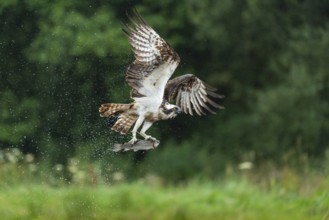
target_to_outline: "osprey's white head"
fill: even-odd
[[[161,105],[160,109],[161,113],[163,119],[171,119],[175,117],[182,112],[181,108],[176,105],[171,104],[167,102],[165,102]]]

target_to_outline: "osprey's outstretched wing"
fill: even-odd
[[[123,30],[127,35],[136,59],[128,68],[126,74],[126,81],[132,88],[132,92],[131,94],[132,98],[145,97],[155,98],[160,101],[162,100],[166,83],[174,72],[179,63],[180,59],[178,55],[146,22],[138,13],[135,9],[132,12],[127,14],[131,24],[126,24]]]
[[[165,94],[164,98],[169,101],[175,101],[177,105],[181,108],[184,113],[192,115],[194,111],[199,115],[204,115],[208,112],[215,113],[212,108],[224,108],[212,100],[215,98],[221,98],[225,97],[216,93],[217,89],[216,89],[202,81],[193,74],[186,74],[175,78],[169,81],[168,82],[165,89]]]

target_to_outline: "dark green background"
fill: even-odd
[[[0,148],[18,148],[24,152],[35,154],[39,162],[50,166],[67,163],[68,158],[78,157],[87,162],[100,162],[105,176],[110,167],[112,171],[118,170],[131,173],[132,179],[146,172],[155,172],[171,180],[183,180],[194,176],[217,177],[227,166],[249,161],[259,165],[268,160],[278,165],[290,163],[296,164],[315,159],[320,160],[329,146],[329,58],[329,5],[328,1],[298,0],[235,0],[207,1],[185,0],[152,1],[58,0],[1,0],[0,8]],[[151,152],[116,154],[111,152],[112,144],[130,139],[110,131],[108,120],[98,117],[98,106],[105,102],[129,102],[129,87],[124,81],[126,67],[134,58],[122,29],[122,22],[127,21],[125,11],[135,6],[148,22],[180,55],[181,62],[174,76],[186,73],[193,73],[218,89],[226,98],[219,102],[226,107],[216,114],[203,117],[180,116],[176,119],[155,124],[149,133],[161,140],[161,145]]]

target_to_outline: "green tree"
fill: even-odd
[[[148,0],[132,1],[55,1],[25,0],[11,1],[5,0],[0,2],[0,26],[2,33],[0,37],[0,148],[15,146],[27,151],[37,153],[40,158],[53,163],[65,163],[68,157],[80,155],[92,160],[103,158],[104,163],[133,164],[131,169],[126,167],[127,172],[135,171],[139,166],[128,156],[108,154],[108,150],[114,142],[123,142],[125,138],[108,130],[110,122],[100,118],[97,112],[100,102],[129,102],[129,88],[124,81],[125,69],[134,58],[122,29],[121,21],[126,22],[125,10],[135,6],[160,35],[170,43],[180,55],[182,61],[176,74],[193,73],[218,88],[220,93],[225,95],[227,99],[218,101],[227,109],[202,118],[182,115],[173,121],[161,122],[150,131],[163,142],[156,152],[145,157],[148,161],[161,163],[161,169],[140,167],[141,172],[153,170],[168,176],[176,163],[179,168],[176,175],[172,175],[172,179],[181,180],[202,172],[205,176],[216,176],[228,164],[233,164],[251,155],[256,155],[256,159],[279,160],[289,153],[319,158],[328,146],[326,138],[328,132],[327,115],[328,74],[327,53],[328,49],[329,5],[326,1],[295,0],[209,1],[186,0],[177,2],[173,0],[158,2]],[[167,159],[180,160],[178,155],[184,155],[182,161],[175,163]]]

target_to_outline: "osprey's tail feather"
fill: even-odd
[[[112,131],[113,130],[122,134],[126,134],[134,123],[137,120],[138,116],[130,111],[128,111],[132,108],[133,104],[125,104],[109,103],[105,103],[107,104],[102,104],[100,108],[99,107],[99,112],[101,117],[107,117],[116,116],[118,117],[115,123],[112,127]]]
[[[118,119],[114,125],[112,126],[112,130],[117,131],[115,132],[120,132],[122,134],[126,134],[129,130],[133,124],[134,124],[138,117],[138,116],[134,114],[130,114],[125,112],[125,113],[120,114],[119,118]]]
[[[109,103],[105,103],[104,105],[103,103],[99,109],[99,112],[101,117],[109,117],[116,113],[119,113],[124,112],[128,110],[132,107],[132,104],[125,104]]]

